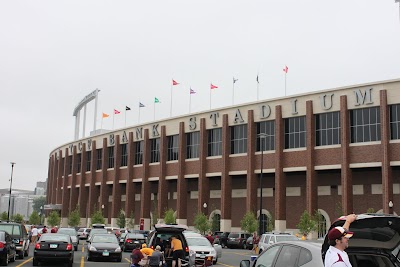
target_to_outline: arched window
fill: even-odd
[[[318,211],[317,215],[316,213],[317,230],[318,234],[318,238],[324,238],[327,232],[327,222],[325,216],[320,212],[322,211]]]

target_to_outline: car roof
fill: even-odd
[[[400,242],[400,217],[389,214],[360,214],[355,221],[351,223],[349,231],[353,232],[353,235],[350,239],[347,251],[365,249],[376,249],[393,250]],[[342,216],[332,224],[329,230],[337,226],[343,226],[343,225],[347,217]],[[329,247],[327,234],[324,239],[322,250],[323,256]]]
[[[154,229],[155,228],[157,232],[163,231],[174,232],[182,232],[189,229],[188,228],[187,225],[179,224],[158,224],[154,225]]]

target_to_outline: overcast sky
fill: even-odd
[[[399,7],[394,0],[338,0],[334,1],[308,0],[299,1],[279,0],[272,1],[202,0],[109,1],[97,0],[74,1],[0,0],[0,125],[1,129],[0,148],[0,188],[8,188],[11,174],[11,161],[16,162],[13,178],[13,188],[33,189],[37,181],[43,181],[47,178],[49,153],[59,146],[74,140],[74,123],[73,110],[82,98],[97,88],[101,90],[99,97],[97,128],[101,127],[101,112],[111,115],[103,121],[103,128],[113,129],[113,108],[122,112],[114,117],[114,129],[125,126],[125,105],[132,109],[126,113],[126,126],[136,125],[139,119],[138,108],[139,101],[146,105],[140,112],[140,123],[167,118],[170,114],[171,79],[175,79],[179,84],[172,89],[172,117],[189,113],[189,88],[197,92],[191,96],[191,112],[199,112],[209,110],[210,82],[219,87],[212,91],[212,109],[232,105],[232,78],[237,78],[234,103],[241,104],[257,100],[256,78],[259,74],[259,100],[285,96],[284,67],[288,65],[287,82],[287,95],[303,93],[355,84],[400,78],[400,36]],[[87,132],[93,129],[93,103],[88,107]],[[154,110],[154,96],[160,100]]]

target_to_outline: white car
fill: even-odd
[[[222,247],[218,244],[212,245],[207,238],[204,237],[199,234],[185,234],[185,237],[187,241],[190,250],[191,250],[195,251],[196,255],[196,260],[203,260],[207,257],[211,256],[213,259],[213,264],[217,264],[218,258],[222,258]]]

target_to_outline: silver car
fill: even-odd
[[[261,235],[258,245],[259,250],[259,254],[270,246],[278,242],[285,241],[295,241],[299,240],[297,237],[291,234],[287,233],[276,233],[270,232],[272,233],[266,233]]]
[[[74,247],[75,252],[76,251],[78,250],[78,246],[79,242],[77,231],[73,228],[59,228],[57,232],[57,234],[62,234],[69,235],[71,237],[72,243]]]
[[[212,245],[208,239],[204,237],[199,234],[198,235],[194,234],[186,234],[184,233],[185,236],[190,250],[191,250],[195,251],[196,255],[196,260],[203,260],[207,257],[212,257],[213,261],[213,265],[217,263],[218,259],[222,257],[222,249],[221,245],[217,244]]]

